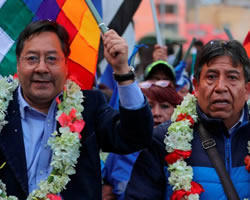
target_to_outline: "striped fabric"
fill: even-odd
[[[81,85],[82,89],[91,89],[95,78],[96,68],[100,38],[100,31],[84,0],[0,0],[0,74],[3,76],[16,73],[15,42],[23,28],[32,21],[46,19],[54,20],[61,24],[66,28],[70,35],[70,43],[71,53],[69,57],[69,74],[75,77]],[[92,0],[100,14],[101,14],[101,0]]]

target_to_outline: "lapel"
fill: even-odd
[[[8,112],[5,118],[5,119],[9,123],[5,125],[0,134],[0,149],[2,152],[6,160],[6,162],[13,172],[18,182],[21,186],[25,193],[28,194],[28,183],[26,161],[24,143],[23,138],[23,134],[21,124],[21,120],[17,95],[17,89],[13,94],[13,101],[11,101],[8,108]]]

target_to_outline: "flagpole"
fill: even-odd
[[[156,13],[156,10],[154,0],[150,0],[152,11],[153,17],[155,28],[156,37],[157,43],[158,44],[161,46],[163,46],[162,38],[161,35],[158,21]]]
[[[224,30],[226,34],[227,35],[229,40],[234,40],[234,39],[229,28],[225,27],[224,26]]]
[[[107,26],[105,24],[102,20],[99,14],[91,0],[85,0],[86,3],[88,7],[96,21],[100,29],[103,34],[107,32],[108,30]]]
[[[194,44],[196,40],[196,38],[193,38],[190,44],[188,49],[185,54],[183,60],[186,61],[190,53],[191,49]]]
[[[164,32],[165,26],[164,27],[165,23],[164,25],[166,10],[165,5],[164,1],[165,3],[165,0],[161,0],[160,3],[159,9],[160,13],[159,11],[160,15],[160,19],[159,26],[161,35],[163,35],[163,37],[164,37],[165,30]],[[163,38],[162,40],[163,45],[165,45],[165,41]]]

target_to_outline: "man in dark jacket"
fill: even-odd
[[[195,115],[189,115],[189,113],[182,113],[174,114],[175,118],[169,128],[169,124],[164,124],[158,127],[154,131],[152,145],[141,152],[133,168],[132,175],[127,187],[125,200],[140,199],[146,200],[175,199],[187,199],[187,198],[207,200],[214,199],[227,199],[226,193],[233,192],[225,190],[216,171],[209,158],[207,152],[203,149],[198,129],[200,123],[202,123],[207,131],[212,135],[212,139],[215,141],[216,147],[240,199],[250,198],[250,177],[249,160],[250,148],[250,128],[249,111],[246,103],[248,99],[250,88],[249,76],[250,66],[249,60],[243,46],[237,41],[219,41],[210,42],[203,47],[199,53],[196,61],[194,87],[197,100]],[[191,138],[190,147],[191,153],[185,150],[189,150],[189,146],[181,146],[180,143],[185,142],[183,138],[190,129],[180,130],[172,132],[174,128],[173,124],[177,125],[177,121],[181,124],[182,119],[189,121],[188,126],[193,129]],[[179,172],[186,168],[186,173],[178,176],[175,166],[179,166]],[[180,157],[172,154],[178,150]],[[189,110],[187,105],[181,104],[187,107],[186,112]],[[192,118],[196,122],[193,126]],[[170,138],[170,132],[174,134]],[[175,137],[178,142],[174,143]],[[190,177],[185,178],[186,175],[190,175]],[[190,140],[187,136],[185,140]],[[185,157],[183,152],[187,153]],[[167,136],[164,135],[168,132]]]
[[[1,102],[7,104],[6,110],[1,106],[0,160],[1,164],[0,178],[6,186],[6,194],[0,181],[1,191],[1,197],[7,194],[16,196],[19,200],[52,198],[68,200],[96,200],[101,199],[101,174],[99,154],[99,150],[125,154],[140,150],[150,143],[153,124],[152,116],[148,105],[140,90],[135,82],[133,72],[127,64],[128,48],[125,40],[118,36],[115,31],[110,30],[102,36],[104,44],[104,55],[113,68],[114,76],[118,83],[121,104],[119,113],[108,106],[103,95],[98,91],[81,91],[79,87],[71,81],[67,81],[67,59],[70,53],[68,35],[65,29],[57,23],[47,20],[30,23],[19,36],[16,49],[18,78],[20,84],[14,92],[10,91],[14,86],[14,81],[7,79],[9,86],[2,89]]]

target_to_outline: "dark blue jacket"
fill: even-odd
[[[154,129],[153,142],[149,148],[141,152],[134,166],[131,177],[126,189],[125,196],[125,200],[162,200],[169,199],[172,193],[172,189],[167,182],[168,172],[164,158],[166,154],[165,146],[163,142],[169,123],[165,123]],[[247,106],[244,107],[245,113],[243,122],[230,136],[222,120],[209,118],[197,108],[199,118],[212,135],[216,142],[218,151],[225,164],[227,170],[241,199],[250,198],[250,173],[245,169],[244,158],[248,153],[247,146],[247,142],[250,141],[250,127],[249,116]],[[208,157],[207,152],[203,150],[197,129],[197,123],[194,127],[194,138],[192,142],[192,152],[191,156],[186,162],[193,167],[194,175],[193,180],[201,184],[205,190],[200,197],[201,200],[207,200],[216,199],[223,200],[227,199],[221,184],[219,178]]]
[[[151,140],[153,125],[152,115],[149,107],[147,103],[139,110],[128,110],[120,107],[120,114],[108,106],[102,93],[98,91],[82,91],[85,97],[83,105],[84,106],[83,117],[86,123],[84,128],[81,134],[82,138],[81,142],[82,144],[81,151],[76,168],[76,174],[70,176],[71,181],[66,186],[67,188],[61,194],[64,200],[101,200],[101,173],[99,153],[100,148],[105,152],[112,152],[125,154],[140,150],[149,144]],[[6,184],[8,195],[13,195],[17,196],[19,200],[26,200],[28,193],[28,183],[24,143],[20,117],[19,106],[17,98],[17,91],[15,91],[13,96],[14,100],[10,102],[8,109],[8,113],[6,117],[8,124],[4,126],[0,134],[0,166],[6,161],[6,165],[0,170],[0,179]]]

